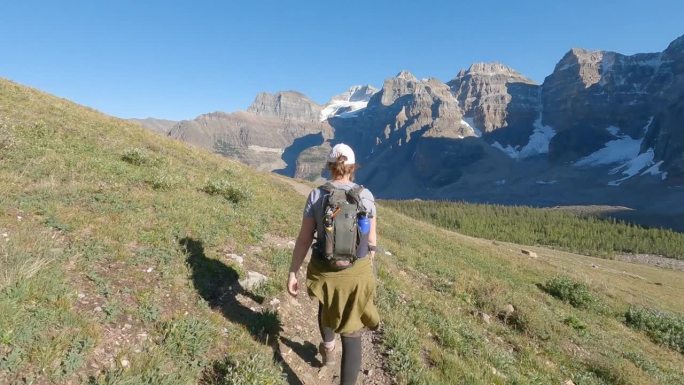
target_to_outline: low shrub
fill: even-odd
[[[177,187],[182,183],[182,178],[178,176],[164,173],[160,173],[153,178],[148,182],[151,187],[155,190],[162,191],[167,191],[172,190]]]
[[[566,325],[572,328],[578,332],[581,335],[585,334],[587,326],[580,319],[576,317],[571,315],[564,319],[563,322]]]
[[[654,342],[668,347],[683,354],[684,354],[684,317],[668,313],[653,309],[630,307],[625,314],[625,323],[629,326],[637,330],[644,331]]]
[[[251,291],[254,295],[261,298],[261,301],[265,300],[266,298],[273,297],[282,291],[283,287],[282,282],[273,279],[269,279],[264,283],[259,285],[252,290]]]
[[[498,318],[508,326],[517,331],[523,333],[530,331],[530,321],[526,315],[518,309],[512,313],[508,314],[504,312],[498,313]]]
[[[121,158],[123,161],[133,165],[140,166],[149,163],[150,159],[150,156],[146,150],[139,148],[131,148],[125,150],[122,155]]]
[[[223,197],[229,201],[237,204],[253,199],[253,192],[246,188],[233,182],[223,179],[222,179],[208,181],[201,190],[202,191],[210,195],[218,195]]]
[[[597,302],[586,285],[580,282],[575,281],[566,276],[556,276],[547,281],[543,286],[544,291],[545,291],[556,298],[569,303],[574,307],[583,308],[589,307],[592,303]]]
[[[16,145],[16,140],[10,131],[9,124],[1,120],[0,121],[0,159],[5,150],[9,150]]]
[[[199,366],[202,364],[203,357],[211,345],[215,335],[213,328],[208,321],[192,317],[188,317],[168,321],[161,323],[159,327],[162,335],[162,342],[165,349],[168,353],[175,357],[195,364]]]
[[[200,384],[223,385],[284,385],[286,382],[283,373],[271,362],[266,358],[259,354],[248,357],[232,358],[230,357],[215,363],[203,373]]]

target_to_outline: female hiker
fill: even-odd
[[[318,347],[325,366],[334,365],[335,334],[341,334],[342,346],[341,385],[355,385],[361,364],[361,334],[364,327],[374,330],[379,326],[379,315],[374,304],[375,282],[371,263],[374,256],[376,244],[376,209],[371,192],[354,183],[353,178],[356,169],[354,152],[348,145],[340,143],[334,146],[327,159],[327,165],[332,177],[331,181],[311,192],[305,205],[301,228],[293,252],[287,285],[289,294],[296,296],[299,290],[297,274],[313,241],[312,256],[307,270],[306,285],[308,294],[318,300],[318,324],[323,342]]]

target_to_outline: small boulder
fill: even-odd
[[[498,371],[495,367],[491,367],[492,374],[493,374],[497,376],[502,378],[506,378],[503,374]]]
[[[563,385],[575,385],[573,381],[570,379],[566,380],[564,383],[563,381]]]
[[[241,287],[246,290],[253,290],[259,286],[265,283],[268,279],[267,277],[260,273],[252,271],[247,272],[247,277],[239,281]]]
[[[490,324],[491,322],[491,316],[483,312],[481,312],[480,311],[479,316],[485,324]]]
[[[532,258],[538,258],[538,255],[534,252],[529,250],[523,249],[522,248],[521,252],[526,255],[530,256]]]
[[[236,254],[228,254],[227,256],[232,260],[236,262],[240,265],[242,265],[244,261],[244,258]]]
[[[504,308],[503,310],[506,315],[509,315],[516,311],[515,310],[514,306],[511,304],[507,304]]]

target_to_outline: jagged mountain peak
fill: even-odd
[[[255,98],[255,102],[261,99],[268,98],[302,98],[311,101],[307,96],[302,93],[298,91],[292,90],[284,90],[282,91],[278,91],[274,93],[264,92],[259,92]]]
[[[329,104],[335,101],[360,102],[368,102],[371,96],[377,92],[378,92],[378,89],[370,85],[354,85],[344,92],[339,94],[332,97],[328,103]]]
[[[256,96],[254,101],[247,111],[258,115],[278,117],[285,119],[311,121],[317,121],[323,107],[314,102],[302,93],[295,91],[280,91],[273,94],[265,92],[261,92]]]
[[[600,63],[606,53],[613,53],[608,51],[596,50],[591,50],[580,48],[572,48],[567,52],[555,66],[554,72],[564,70],[579,65]]]
[[[684,35],[682,35],[677,38],[671,42],[668,46],[665,51],[671,52],[672,51],[684,51]]]
[[[478,131],[489,133],[506,127],[509,134],[499,139],[517,145],[524,145],[538,116],[539,94],[539,86],[533,81],[507,65],[497,62],[478,62],[471,65],[467,70],[462,69],[455,78],[447,83],[458,101],[460,109],[469,125]]]
[[[344,117],[351,117],[366,107],[371,97],[378,92],[378,89],[370,85],[353,85],[346,91],[340,94],[333,96],[320,112],[320,120],[324,121],[329,118],[337,116]]]
[[[478,62],[472,64],[466,73],[481,75],[511,74],[519,75],[523,76],[519,72],[508,66],[502,63],[496,62]]]
[[[407,71],[401,71],[397,76],[386,79],[381,90],[377,94],[379,103],[387,107],[394,103],[397,99],[407,95],[412,95],[420,97],[426,96],[432,98],[437,98],[447,100],[454,99],[450,92],[448,86],[438,79],[434,78],[419,80],[412,74]],[[373,104],[376,97],[370,102]]]
[[[667,48],[663,52],[663,56],[662,56],[664,60],[668,60],[681,61],[682,58],[684,58],[684,34],[670,43]],[[678,71],[684,71],[684,65],[680,64],[682,66],[678,67]]]
[[[477,62],[472,64],[467,70],[461,69],[458,73],[455,79],[454,79],[448,83],[457,82],[467,77],[505,77],[507,81],[512,81],[530,84],[537,84],[535,82],[514,69],[502,63],[496,62]]]
[[[418,79],[410,72],[406,70],[402,70],[394,77],[397,79],[402,79],[408,81],[418,81]]]

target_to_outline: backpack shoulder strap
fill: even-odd
[[[363,203],[360,195],[361,193],[365,188],[361,185],[357,185],[352,188],[346,192],[348,197],[355,203],[356,203],[359,210],[360,211],[366,211],[365,205]]]
[[[326,182],[325,184],[318,186],[318,188],[328,193],[330,193],[336,189],[336,187],[330,182]]]
[[[342,202],[346,201],[347,193],[345,189],[337,187],[330,182],[328,182],[318,187],[325,192],[325,196],[324,196],[326,204],[330,204],[335,205],[339,204]]]

